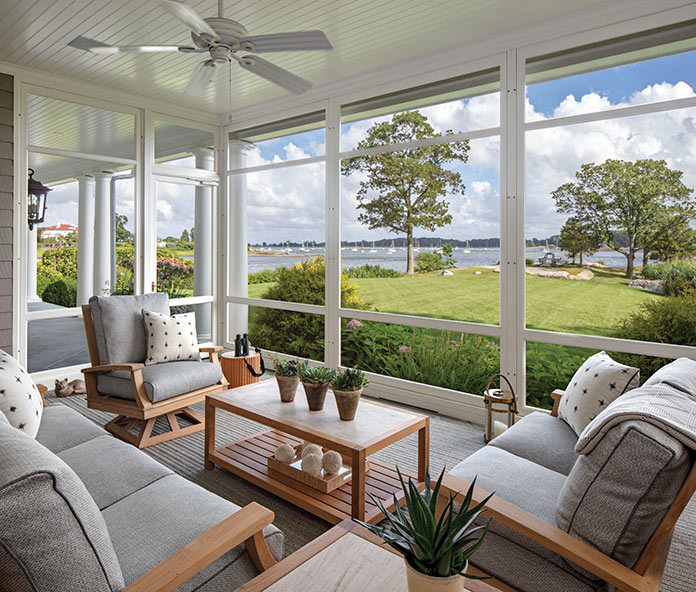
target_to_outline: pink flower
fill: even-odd
[[[363,327],[363,325],[360,321],[356,319],[351,319],[346,325],[346,330],[352,330],[357,327]]]
[[[457,344],[456,340],[450,340],[449,343],[449,345],[457,345]]]
[[[408,346],[403,345],[399,347],[399,352],[402,353],[411,353],[411,348]]]

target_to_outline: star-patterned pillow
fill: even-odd
[[[0,411],[12,426],[33,437],[38,433],[43,410],[42,398],[34,382],[21,365],[12,356],[0,350]]]
[[[566,389],[559,406],[558,416],[569,424],[578,436],[593,419],[612,402],[621,395],[639,385],[639,369],[621,364],[615,361],[605,352],[601,351],[587,359],[577,371],[571,380]]]
[[[171,316],[143,309],[142,314],[147,337],[147,353],[144,362],[147,365],[177,361],[200,361],[196,329],[195,312],[188,313]]]

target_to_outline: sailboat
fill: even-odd
[[[415,245],[414,252],[418,252],[420,251],[419,240],[420,239],[416,239],[415,241]]]
[[[387,250],[387,254],[393,254],[395,251],[394,245],[394,241],[392,239],[390,248]]]
[[[309,252],[309,249],[305,247],[304,241],[302,241],[301,246],[299,249],[299,251],[304,252]]]
[[[467,254],[471,253],[469,241],[467,241],[466,247],[463,251],[464,254]]]
[[[355,241],[354,246],[351,250],[352,252],[356,252],[358,251],[357,246],[357,241]]]
[[[377,253],[377,249],[373,248],[375,247],[375,242],[373,239],[372,244],[372,249],[371,249],[367,252],[372,253]]]

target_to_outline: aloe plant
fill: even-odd
[[[297,360],[287,360],[279,358],[275,356],[271,356],[272,361],[275,373],[280,376],[293,376],[297,375]]]
[[[341,391],[356,391],[365,387],[369,382],[363,372],[359,369],[347,368],[344,372],[336,374],[332,381],[332,388]]]
[[[466,573],[469,558],[480,548],[488,530],[490,519],[484,526],[475,523],[493,494],[471,508],[475,478],[458,510],[455,506],[454,497],[450,493],[449,500],[438,519],[436,512],[436,506],[445,469],[440,475],[432,490],[429,471],[426,471],[426,487],[422,495],[411,478],[406,483],[397,467],[398,475],[402,485],[407,512],[402,511],[394,495],[395,513],[387,511],[381,500],[368,493],[387,519],[388,526],[374,525],[356,521],[380,537],[403,556],[413,569],[423,574],[436,577],[447,577],[457,574],[472,579],[484,579]]]
[[[317,384],[331,382],[335,375],[335,370],[324,366],[318,366],[310,367],[306,364],[298,364],[298,374],[302,382]]]

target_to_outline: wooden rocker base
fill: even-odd
[[[170,412],[144,420],[130,417],[123,415],[119,415],[107,423],[104,428],[116,437],[129,443],[141,449],[198,432],[203,431],[205,426],[204,418],[190,408],[185,408]],[[168,422],[170,430],[160,434],[152,435],[156,420],[164,417]],[[182,428],[179,422],[179,417],[191,424]]]

